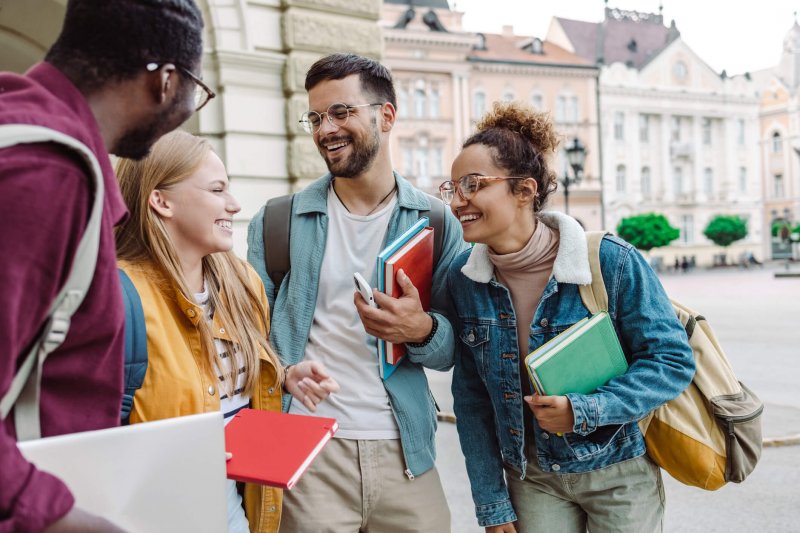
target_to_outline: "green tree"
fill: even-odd
[[[677,228],[672,227],[664,215],[653,213],[649,213],[623,218],[617,227],[617,234],[638,249],[648,251],[654,248],[665,246],[679,237],[680,233]]]
[[[711,220],[703,232],[704,235],[718,246],[726,247],[733,243],[746,237],[748,233],[746,221],[737,215],[715,215]]]

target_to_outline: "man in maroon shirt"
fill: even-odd
[[[117,426],[122,394],[124,313],[115,261],[113,226],[127,214],[107,153],[140,159],[160,136],[174,129],[192,114],[198,105],[214,95],[198,80],[202,50],[202,17],[193,0],[70,0],[61,34],[44,60],[22,76],[0,72],[0,124],[28,124],[48,127],[78,139],[95,153],[104,174],[105,190],[100,245],[95,274],[86,298],[75,314],[66,341],[48,357],[42,372],[40,410],[42,436],[47,436]],[[42,327],[49,307],[68,276],[76,249],[87,223],[92,200],[92,175],[77,155],[54,143],[22,144],[0,150],[0,207],[5,235],[0,239],[0,398],[7,392],[13,377]],[[69,531],[116,531],[114,524],[76,508],[71,494],[62,481],[37,469],[24,459],[17,448],[12,414],[0,422],[0,532]]]

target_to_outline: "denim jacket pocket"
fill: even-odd
[[[624,438],[626,434],[624,425],[610,425],[600,427],[589,435],[583,436],[573,433],[568,433],[564,434],[564,440],[567,446],[577,460],[587,460],[598,454],[604,453],[616,440]]]
[[[468,349],[472,355],[476,365],[483,377],[487,369],[490,347],[489,340],[489,324],[471,323],[465,322],[459,337],[461,341]]]

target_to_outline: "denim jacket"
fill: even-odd
[[[605,236],[600,249],[601,267],[609,299],[609,313],[629,364],[629,370],[590,394],[568,394],[575,420],[573,431],[562,436],[542,430],[522,399],[520,380],[520,362],[515,315],[509,290],[496,280],[486,245],[479,244],[453,261],[447,281],[452,307],[451,321],[457,339],[455,366],[452,389],[459,436],[466,463],[478,520],[481,526],[496,525],[516,520],[504,479],[504,465],[524,478],[527,461],[523,417],[532,417],[537,461],[543,471],[558,474],[589,472],[644,454],[647,448],[636,422],[655,408],[677,396],[690,383],[694,373],[694,362],[688,339],[655,273],[633,247],[617,237]],[[585,232],[574,219],[559,213],[540,213],[539,220],[559,232],[560,240],[554,267],[532,321],[528,345],[529,353],[589,314],[580,297],[578,285],[591,283]]]
[[[295,195],[292,208],[290,238],[290,268],[275,297],[275,288],[266,271],[263,241],[263,207],[249,223],[247,259],[259,274],[264,284],[272,313],[270,340],[284,365],[295,364],[303,359],[314,314],[319,284],[319,274],[326,246],[328,225],[327,196],[332,176],[328,173]],[[453,366],[454,336],[449,322],[441,312],[446,308],[446,277],[450,263],[466,248],[459,223],[453,216],[444,216],[444,231],[441,256],[438,264],[434,266],[431,300],[431,306],[438,321],[438,329],[426,347],[407,346],[408,357],[384,383],[399,430],[406,466],[406,475],[410,478],[420,475],[434,466],[435,457],[436,409],[423,367],[446,371]],[[397,202],[389,222],[385,244],[398,237],[419,218],[419,211],[432,209],[430,197],[417,189],[399,175],[394,174],[398,189]],[[376,279],[369,282],[375,287]]]

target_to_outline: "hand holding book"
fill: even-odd
[[[524,399],[536,418],[538,423],[541,428],[552,433],[568,433],[573,431],[574,425],[574,415],[572,409],[571,403],[566,396],[542,396],[537,393],[532,396],[525,396]]]

